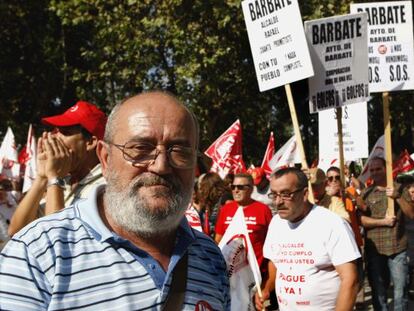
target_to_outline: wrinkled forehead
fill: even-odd
[[[272,191],[277,192],[291,191],[295,190],[299,181],[296,175],[292,173],[288,173],[286,174],[281,176],[277,178],[273,177],[272,179],[271,177],[270,187]]]
[[[190,113],[181,105],[174,102],[160,103],[141,103],[126,103],[125,107],[122,107],[117,118],[117,125],[118,129],[114,135],[123,141],[138,140],[144,139],[154,143],[182,143],[191,146],[195,146],[196,142],[196,127],[193,119]]]
[[[327,172],[327,177],[335,176],[339,176],[340,174],[337,172],[332,170],[332,171]]]
[[[252,185],[252,184],[249,179],[250,178],[240,177],[235,177],[233,181],[233,184],[236,185]]]
[[[369,164],[369,168],[370,170],[372,169],[377,170],[382,168],[386,168],[385,167],[382,161],[377,159],[373,159],[375,160],[371,160]]]

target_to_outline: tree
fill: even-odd
[[[292,134],[292,124],[283,87],[259,93],[240,0],[129,0],[125,1],[105,0],[42,0],[35,3],[20,1],[1,5],[0,41],[6,48],[0,51],[0,86],[2,107],[11,107],[1,111],[1,117],[8,122],[0,125],[0,130],[5,130],[6,125],[12,125],[25,138],[28,122],[38,123],[41,116],[62,111],[79,99],[91,101],[107,111],[116,103],[127,96],[149,89],[164,89],[177,94],[199,117],[201,128],[201,150],[203,150],[237,119],[241,120],[244,136],[243,144],[244,154],[247,163],[261,164],[270,130],[275,131],[276,147],[281,146]],[[317,156],[317,115],[309,115],[306,80],[291,84],[309,163]],[[412,107],[412,91],[392,96],[393,138],[403,137],[406,144],[412,149],[412,126],[399,101],[405,101]],[[303,19],[307,20],[346,13],[349,9],[349,1],[340,0],[300,1]],[[369,108],[370,120],[376,125],[370,127],[371,144],[375,142],[381,131],[380,120],[381,105],[371,104]]]
[[[1,3],[0,16],[0,67],[0,107],[0,120],[1,118],[0,132],[5,133],[7,126],[12,126],[18,141],[25,142],[29,123],[38,123],[39,115],[45,113],[49,104],[56,98],[61,97],[62,77],[60,67],[59,22],[56,16],[47,11],[48,1],[9,1]]]

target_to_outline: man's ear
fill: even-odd
[[[309,191],[309,187],[305,187],[304,190],[304,197],[303,199],[305,203],[308,201]]]
[[[91,151],[95,149],[97,146],[97,144],[99,140],[96,136],[91,136],[91,138],[87,140],[86,145],[86,147],[87,151]]]
[[[99,160],[101,164],[102,173],[105,178],[108,165],[109,153],[109,145],[103,141],[102,140],[98,140],[97,142],[96,149],[96,153]]]

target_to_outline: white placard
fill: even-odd
[[[367,36],[367,13],[358,13],[332,17],[309,21],[305,22],[305,33],[307,38],[312,61],[316,74],[308,80],[309,84],[309,105],[311,114],[319,111],[356,103],[367,101],[369,96],[368,85],[368,59]]]
[[[342,116],[344,156],[345,162],[368,157],[368,133],[367,110],[367,102],[342,107]],[[332,160],[335,159],[339,159],[338,134],[336,115],[335,109],[332,109],[319,112],[319,158]]]
[[[414,89],[414,51],[413,28],[412,5],[412,1],[395,1],[391,2],[386,2],[351,4],[351,12],[368,12],[368,43],[370,92],[382,92]]]
[[[303,28],[301,16],[297,0],[244,0],[242,3],[243,12],[249,39],[257,77],[259,88],[261,92],[299,80],[313,76],[313,70]]]

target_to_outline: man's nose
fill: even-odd
[[[166,150],[162,150],[162,151],[157,149],[157,152],[154,159],[153,160],[148,166],[148,171],[153,172],[159,175],[161,175],[168,174],[172,172],[172,167],[169,162],[168,153]]]

